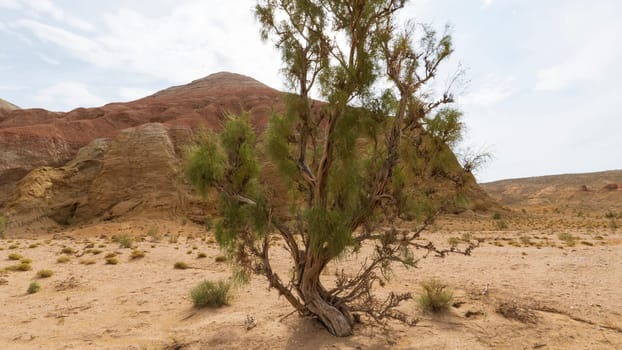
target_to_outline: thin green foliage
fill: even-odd
[[[229,282],[220,280],[216,282],[205,280],[197,285],[191,290],[190,294],[194,307],[199,308],[209,307],[216,308],[229,304],[231,286]]]

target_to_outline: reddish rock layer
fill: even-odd
[[[229,112],[236,113],[243,111],[251,112],[255,126],[262,129],[266,124],[272,109],[281,106],[281,93],[251,78],[236,74],[223,72],[214,74],[186,85],[169,88],[151,96],[127,103],[113,103],[97,108],[79,108],[67,113],[50,112],[42,109],[3,110],[0,116],[0,208],[4,204],[15,189],[16,183],[30,171],[40,166],[60,166],[74,158],[79,150],[93,140],[100,138],[114,138],[121,130],[149,123],[162,123],[166,129],[193,128],[200,126],[210,129],[217,128],[224,115]]]

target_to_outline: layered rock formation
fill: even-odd
[[[203,127],[209,129],[217,128],[225,113],[251,112],[256,126],[261,129],[266,124],[272,108],[278,108],[281,104],[281,93],[251,78],[231,73],[217,73],[183,86],[173,87],[139,100],[127,103],[114,103],[98,108],[79,108],[67,113],[59,113],[38,109],[12,110],[0,115],[0,208],[7,201],[15,189],[16,183],[30,171],[41,166],[60,166],[73,159],[80,149],[93,140],[100,138],[112,138],[122,130],[148,123],[161,123],[166,129],[191,128]]]
[[[257,132],[262,133],[272,112],[284,110],[283,94],[251,78],[231,73],[218,73],[182,86],[172,87],[145,98],[127,103],[114,103],[98,108],[79,108],[67,113],[57,113],[38,109],[12,110],[0,115],[0,208],[10,219],[10,225],[14,227],[46,227],[98,220],[107,220],[130,215],[153,214],[175,216],[188,215],[200,218],[203,212],[189,188],[182,183],[180,173],[184,146],[191,142],[194,129],[218,129],[227,113],[250,112],[252,122]],[[470,176],[468,185],[475,207],[484,208],[492,202]]]

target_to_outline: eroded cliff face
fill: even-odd
[[[8,200],[5,213],[10,218],[11,226],[36,226],[65,225],[73,223],[77,219],[86,219],[84,212],[89,211],[88,198],[88,189],[101,170],[104,156],[109,147],[110,141],[105,139],[97,139],[80,150],[75,158],[63,166],[57,168],[48,166],[38,168],[32,171],[19,181],[14,192]]]
[[[146,208],[158,211],[178,211],[182,214],[183,193],[180,189],[180,155],[175,152],[175,148],[167,129],[160,123],[151,123],[122,131],[111,143],[103,159],[101,170],[90,185],[88,191],[88,204],[90,216],[108,219],[120,216],[130,212]],[[186,129],[189,135],[192,130]]]

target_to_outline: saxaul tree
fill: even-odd
[[[259,0],[255,8],[262,39],[272,41],[282,54],[283,73],[291,89],[284,111],[273,115],[259,142],[246,115],[227,117],[220,134],[204,134],[188,152],[186,177],[202,195],[214,188],[219,195],[219,219],[215,238],[242,273],[263,275],[299,314],[316,317],[334,336],[349,336],[362,315],[379,322],[395,319],[411,324],[415,321],[395,308],[412,295],[391,293],[385,298],[377,298],[373,287],[385,284],[394,263],[413,268],[419,259],[431,254],[442,257],[452,252],[469,254],[473,247],[440,249],[420,236],[449,202],[453,204],[464,180],[449,146],[459,139],[462,125],[450,92],[434,98],[427,87],[434,80],[440,66],[453,52],[451,37],[446,33],[439,35],[429,27],[408,23],[402,26],[396,17],[407,1],[391,0]],[[334,280],[328,281],[324,272],[331,260],[353,253],[359,257],[356,270],[336,272]],[[286,273],[274,271],[273,249],[286,249],[290,257],[291,269]],[[277,169],[270,181],[284,186],[287,190],[276,191],[265,183],[265,161]],[[271,245],[273,236],[280,236],[284,247]],[[456,191],[447,191],[449,184]]]

